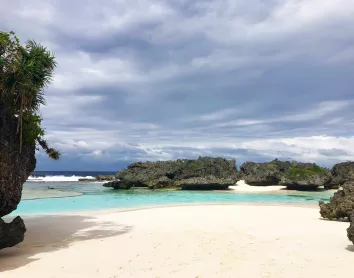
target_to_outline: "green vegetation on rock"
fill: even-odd
[[[325,169],[324,169],[319,166],[315,164],[314,164],[308,168],[298,167],[300,166],[294,165],[290,168],[290,170],[288,176],[289,177],[304,176],[320,174],[325,173]]]
[[[140,162],[131,164],[125,169],[116,174],[117,181],[107,183],[103,186],[119,189],[128,189],[132,187],[147,187],[151,189],[176,188],[189,189],[198,189],[202,190],[209,189],[227,189],[229,185],[235,184],[239,179],[235,160],[227,160],[222,158],[200,157],[196,160],[180,159],[174,161]]]
[[[287,186],[288,189],[303,190],[316,190],[320,186],[329,187],[332,178],[330,172],[326,169],[319,166],[314,163],[302,163],[293,161],[288,173],[281,178],[280,184]]]
[[[41,124],[42,119],[39,113],[40,106],[45,105],[44,88],[51,83],[55,67],[56,67],[55,56],[44,47],[31,40],[27,41],[25,45],[21,45],[19,40],[13,32],[8,33],[0,31],[0,119],[2,122],[0,126],[4,126],[4,122],[8,118],[12,119],[17,117],[17,132],[20,141],[19,148],[21,153],[24,143],[41,146],[50,157],[55,160],[59,159],[60,154],[57,150],[50,148],[44,138],[45,132]]]

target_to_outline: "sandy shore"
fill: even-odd
[[[235,191],[240,192],[272,192],[286,189],[286,186],[281,186],[277,185],[271,186],[251,186],[247,184],[246,184],[244,180],[241,180],[237,182],[235,186],[230,186],[229,188]]]
[[[25,241],[17,247],[0,251],[0,278],[20,278],[25,277],[48,278],[135,277],[194,277],[287,277],[347,277],[354,272],[354,248],[347,239],[346,234],[348,223],[319,220],[318,208],[279,206],[219,205],[184,206],[114,212],[84,213],[80,215],[26,217],[28,231]]]

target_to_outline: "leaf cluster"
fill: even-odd
[[[21,151],[23,142],[40,145],[48,154],[52,159],[59,159],[60,153],[48,146],[44,139],[45,132],[41,125],[42,119],[39,114],[40,107],[45,104],[45,94],[44,90],[52,81],[56,63],[54,54],[47,50],[48,49],[32,40],[27,41],[25,45],[21,45],[19,40],[13,32],[0,32],[0,102],[6,109],[6,113],[10,115],[18,118],[17,132],[20,138],[20,149]]]

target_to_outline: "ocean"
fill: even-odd
[[[99,175],[114,175],[116,172],[97,172],[83,171],[79,172],[61,171],[37,171],[32,174],[24,185],[23,196],[17,210],[12,213],[12,215],[30,215],[53,214],[82,211],[121,208],[136,208],[152,206],[183,204],[210,203],[308,203],[316,204],[319,200],[327,201],[334,193],[330,191],[306,192],[288,191],[284,191],[257,193],[249,193],[237,192],[233,190],[221,191],[195,191],[173,190],[151,190],[143,188],[133,188],[129,190],[114,190],[103,187],[103,182],[80,182],[79,178],[93,178]]]
[[[109,171],[35,171],[32,173],[34,174],[29,177],[28,181],[56,182],[77,181],[82,178],[93,178],[99,176],[113,175],[117,172]]]

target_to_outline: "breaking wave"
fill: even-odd
[[[27,180],[27,181],[31,182],[78,182],[80,178],[81,179],[95,179],[95,177],[91,176],[74,176],[76,175],[70,176],[59,175],[53,176],[41,176],[31,175]]]

